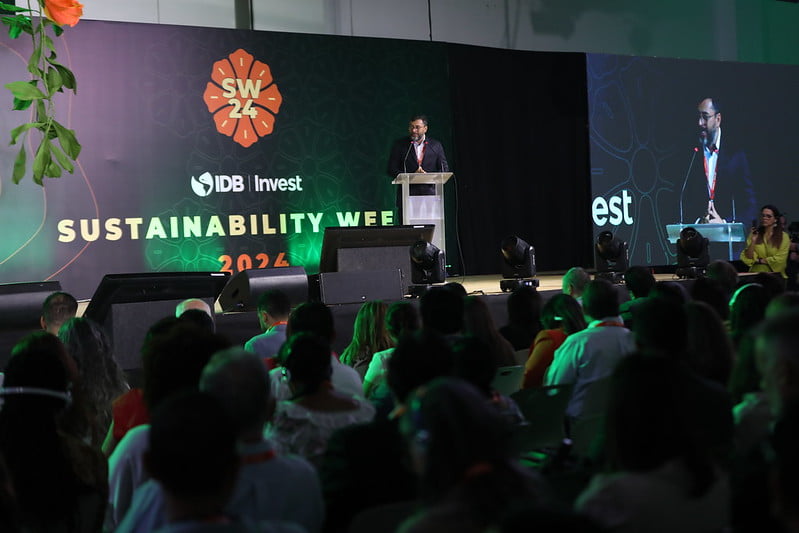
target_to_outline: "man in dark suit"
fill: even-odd
[[[388,165],[388,174],[393,180],[400,173],[448,172],[449,168],[442,144],[438,141],[427,136],[428,120],[425,115],[416,115],[410,120],[408,128],[409,136],[398,140],[393,145]],[[408,191],[411,196],[429,196],[435,194],[435,185],[411,184]],[[403,221],[401,192],[398,187],[396,200],[398,209],[398,220]]]
[[[722,114],[718,100],[708,97],[701,100],[698,105],[699,143],[697,149],[697,160],[692,162],[695,166],[689,175],[681,193],[681,223],[718,223],[753,220],[757,218],[758,208],[748,162],[746,154],[735,146],[734,138],[725,134],[723,138],[721,126]]]

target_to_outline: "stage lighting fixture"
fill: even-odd
[[[420,296],[429,288],[431,284],[444,282],[446,278],[445,265],[445,253],[432,244],[423,240],[419,240],[411,246],[409,250],[411,263],[411,280],[413,285],[409,286],[408,292],[413,296]]]
[[[621,283],[623,280],[623,274],[627,269],[629,265],[628,256],[628,248],[627,243],[616,237],[609,231],[603,231],[598,236],[594,248],[594,257],[595,261],[596,277],[602,279],[606,279],[614,283]]]
[[[500,282],[500,289],[504,292],[512,291],[522,285],[538,287],[540,281],[532,278],[536,275],[535,254],[534,247],[530,245],[519,237],[511,235],[503,239],[500,244],[502,259],[501,273],[503,278]]]
[[[690,226],[683,229],[682,230],[676,244],[677,258],[677,268],[676,273],[679,278],[695,278],[703,274],[710,261],[708,249],[709,243],[708,239],[703,237],[696,228]]]

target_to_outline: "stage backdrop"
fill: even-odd
[[[156,25],[83,21],[56,40],[59,57],[73,69],[78,81],[78,95],[63,95],[57,102],[60,120],[74,130],[83,147],[75,174],[47,181],[44,189],[33,184],[29,174],[19,186],[9,181],[17,147],[8,147],[8,131],[29,119],[27,113],[11,111],[11,95],[4,88],[0,94],[0,237],[0,283],[55,279],[79,298],[90,297],[104,273],[203,270],[236,272],[248,268],[302,265],[310,272],[317,271],[323,231],[326,226],[394,225],[394,189],[386,172],[388,152],[393,140],[404,135],[410,115],[423,111],[431,117],[430,135],[451,146],[451,123],[446,48],[435,43],[258,32]],[[0,36],[0,83],[27,79],[25,67],[31,44],[24,37],[14,40]]]
[[[735,157],[734,202],[716,209],[729,222],[742,222],[747,232],[763,204],[774,204],[787,214],[788,221],[799,220],[799,182],[794,178],[799,164],[796,127],[799,117],[796,95],[799,84],[799,67],[788,66],[598,55],[589,54],[587,59],[592,187],[592,216],[595,233],[609,229],[628,242],[631,264],[663,265],[676,263],[675,245],[666,240],[666,224],[692,223],[705,212],[697,208],[693,185],[706,183],[702,153],[693,151],[699,142],[698,103],[710,96],[717,101],[722,115],[720,157],[733,152]],[[728,246],[715,243],[710,246],[712,259],[729,258]],[[730,174],[718,173],[718,190],[730,183]],[[743,244],[733,246],[733,258],[737,259]]]

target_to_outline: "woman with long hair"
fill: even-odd
[[[352,340],[342,353],[340,359],[342,363],[352,367],[360,374],[362,379],[365,375],[374,354],[392,347],[393,343],[385,327],[385,318],[388,305],[381,301],[371,301],[363,304],[356,315]]]
[[[63,343],[68,353],[76,363],[78,371],[78,380],[73,393],[80,394],[87,407],[86,433],[91,445],[99,448],[102,444],[111,423],[113,401],[129,389],[128,385],[121,370],[113,357],[110,342],[99,326],[89,319],[77,317],[69,320],[61,326],[58,336]]]
[[[774,205],[768,204],[761,208],[759,225],[753,227],[746,241],[746,248],[740,253],[740,258],[749,268],[749,272],[778,272],[783,278],[787,278],[786,270],[790,244],[790,238],[782,226],[782,214]]]
[[[568,335],[585,329],[587,325],[580,305],[572,296],[565,294],[557,294],[550,298],[543,307],[541,317],[542,330],[538,333],[530,348],[530,353],[526,363],[524,376],[521,389],[542,386],[543,378],[554,357],[555,350],[562,345]]]
[[[497,368],[516,365],[513,347],[499,332],[492,317],[488,307],[483,298],[476,296],[467,296],[464,301],[464,334],[473,336],[483,341],[491,354]]]

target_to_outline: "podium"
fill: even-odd
[[[729,256],[729,260],[734,260],[733,254],[732,243],[746,241],[746,233],[743,223],[710,223],[706,224],[671,224],[666,226],[669,243],[676,244],[682,230],[687,227],[692,227],[697,230],[700,234],[710,242],[715,242],[728,243]]]
[[[446,252],[445,245],[445,212],[443,188],[445,184],[454,173],[449,172],[431,173],[399,173],[392,183],[401,187],[403,220],[401,224],[411,226],[431,224],[435,226],[432,243],[441,250]],[[412,195],[410,189],[411,184],[434,185],[434,194],[422,195]]]

